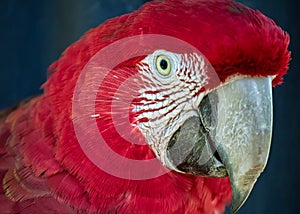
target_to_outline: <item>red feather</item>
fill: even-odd
[[[117,40],[130,36],[144,34],[160,34],[172,36],[185,41],[199,49],[211,63],[222,81],[233,75],[242,74],[256,76],[277,75],[272,84],[276,85],[282,81],[282,77],[287,71],[290,54],[288,50],[289,38],[274,22],[260,13],[229,0],[182,0],[167,0],[148,3],[135,12],[112,19],[90,31],[65,51],[59,60],[52,64],[49,69],[51,74],[44,86],[45,93],[11,112],[3,113],[0,120],[0,177],[3,183],[0,195],[1,211],[8,213],[94,213],[210,213],[223,212],[232,197],[229,178],[220,179],[186,175],[171,172],[156,178],[138,181],[119,178],[102,171],[88,159],[77,141],[72,121],[72,99],[77,79],[87,62],[101,49]],[[100,112],[106,112],[107,123],[98,121],[99,131],[110,141],[109,145],[118,153],[134,159],[150,159],[155,156],[146,145],[132,145],[119,137],[114,130],[109,109],[111,100],[109,93],[113,93],[122,82],[112,82],[111,75],[117,72],[125,79],[135,71],[136,60],[132,59],[113,70],[99,89],[96,106]],[[137,141],[144,139],[136,136]],[[138,131],[134,135],[139,136]]]

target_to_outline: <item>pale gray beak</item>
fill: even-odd
[[[169,143],[166,153],[172,168],[176,165],[176,170],[183,173],[187,173],[204,176],[217,177],[223,177],[229,175],[232,187],[233,195],[231,211],[234,213],[241,207],[249,195],[257,179],[264,169],[266,165],[270,149],[272,129],[272,81],[271,77],[266,77],[256,78],[246,77],[227,84],[209,93],[202,101],[199,107],[199,117],[189,118],[174,135]]]

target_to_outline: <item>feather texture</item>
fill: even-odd
[[[45,93],[20,106],[16,109],[1,114],[0,123],[0,177],[3,183],[0,193],[1,212],[8,213],[207,213],[222,213],[231,199],[231,191],[229,178],[209,178],[186,175],[170,172],[159,177],[140,181],[118,178],[103,171],[93,164],[86,156],[77,141],[72,121],[72,98],[77,79],[87,62],[102,48],[122,38],[143,34],[160,34],[172,36],[188,42],[200,50],[214,67],[222,81],[233,75],[241,74],[255,76],[275,75],[273,85],[279,84],[287,70],[290,54],[288,50],[289,36],[271,20],[260,13],[229,0],[167,0],[148,3],[135,12],[112,19],[86,33],[82,38],[67,49],[58,61],[54,62],[49,69],[49,79],[43,86]],[[118,153],[134,159],[149,159],[155,156],[148,146],[132,146],[112,134],[111,123],[103,124],[99,122],[99,130],[110,140],[112,148]],[[109,101],[105,102],[103,95],[117,89],[120,83],[111,81],[108,80],[102,87],[103,91],[98,94],[100,109],[109,108]],[[135,72],[137,59],[122,63],[116,70],[121,80]],[[111,119],[111,112],[107,110],[107,121]],[[81,120],[78,115],[75,119]]]

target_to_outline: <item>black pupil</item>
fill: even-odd
[[[168,62],[164,59],[163,58],[160,62],[160,67],[164,70],[166,70],[168,67]]]

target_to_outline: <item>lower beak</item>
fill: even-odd
[[[166,165],[171,168],[179,172],[212,177],[224,177],[229,175],[231,183],[233,195],[231,211],[234,213],[241,207],[249,195],[257,179],[265,167],[268,157],[271,143],[272,125],[272,81],[271,77],[263,78],[251,78],[249,77],[232,82],[217,89],[209,93],[202,101],[198,109],[199,117],[193,117],[188,119],[174,135],[169,143],[166,153],[167,160]]]

